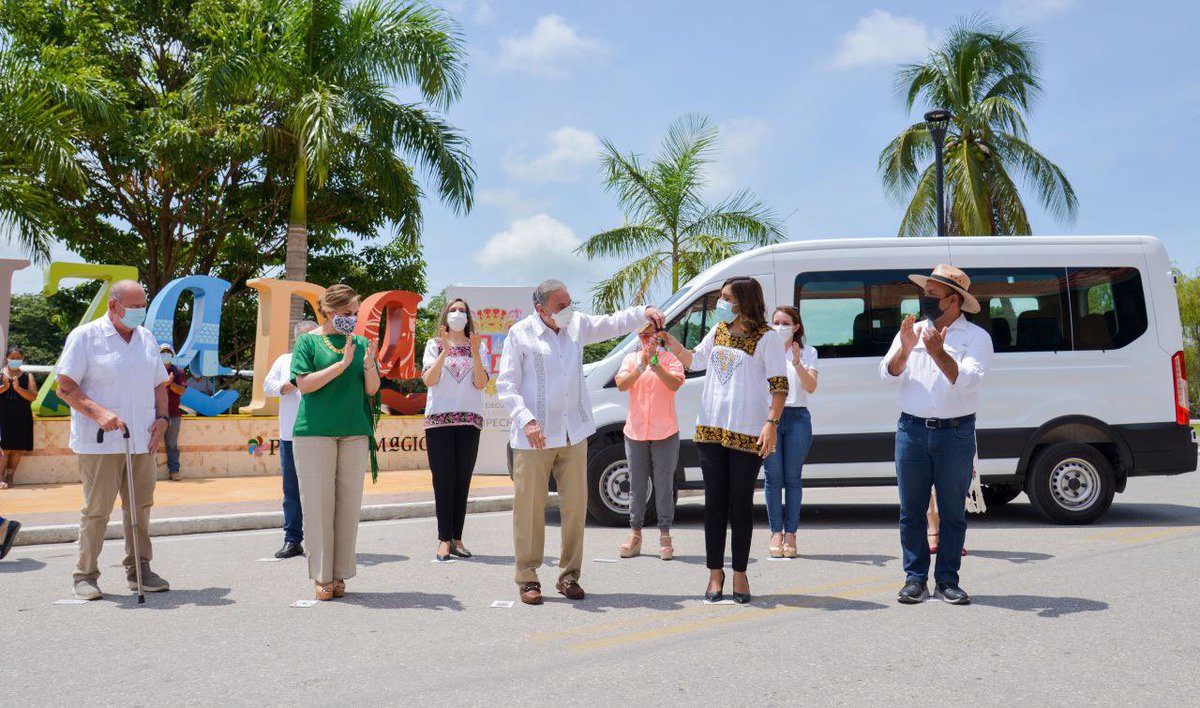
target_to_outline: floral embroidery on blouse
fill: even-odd
[[[780,393],[788,394],[790,386],[787,375],[781,376],[769,377],[768,381],[771,394]]]
[[[719,444],[724,447],[740,451],[754,453],[758,453],[757,436],[743,434],[717,427],[699,425],[696,429],[694,441],[698,443],[712,443]]]
[[[741,350],[750,356],[754,355],[758,343],[766,333],[771,331],[771,328],[764,324],[754,331],[745,335],[735,335],[730,332],[726,323],[722,322],[716,325],[716,330],[714,341],[714,346],[727,347]]]
[[[470,425],[482,429],[483,418],[480,414],[465,412],[451,412],[447,413],[432,414],[425,417],[425,428],[430,428],[463,425]]]

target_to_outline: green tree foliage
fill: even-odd
[[[920,101],[924,106],[950,109],[953,117],[948,128],[944,154],[947,232],[951,235],[1013,235],[1033,233],[1016,179],[1022,179],[1026,188],[1059,223],[1071,223],[1077,211],[1077,197],[1063,171],[1029,143],[1026,116],[1041,90],[1036,45],[1026,29],[1008,30],[977,15],[954,26],[925,62],[900,67],[895,86],[904,96],[909,111]],[[925,122],[910,125],[887,145],[879,155],[878,168],[887,195],[908,205],[899,229],[899,236],[936,236],[936,169],[933,142]]]
[[[1188,367],[1188,375],[1189,401],[1193,412],[1200,411],[1200,270],[1190,276],[1178,269],[1174,269],[1177,280],[1177,294],[1183,333],[1185,357]]]
[[[643,304],[653,285],[668,278],[673,294],[682,284],[711,265],[747,249],[778,242],[783,239],[783,225],[773,212],[749,192],[741,191],[714,205],[706,204],[700,195],[706,183],[705,170],[715,151],[719,131],[705,116],[687,115],[672,124],[658,154],[648,161],[635,154],[622,154],[610,140],[603,139],[602,168],[607,190],[615,196],[627,219],[625,224],[591,236],[575,251],[590,258],[616,258],[627,263],[593,289],[594,307],[598,312],[611,312],[628,304]]]

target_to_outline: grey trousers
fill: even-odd
[[[626,438],[625,445],[631,484],[630,528],[642,529],[645,517],[648,489],[648,482],[652,477],[655,493],[658,528],[666,531],[672,524],[675,511],[674,480],[679,454],[679,436],[677,432],[669,438],[652,441],[639,441]]]

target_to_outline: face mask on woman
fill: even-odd
[[[21,369],[24,363],[22,359],[8,359],[8,366],[14,370]]]
[[[719,321],[728,324],[732,322],[736,319],[737,315],[734,311],[734,306],[731,302],[721,299],[716,302],[715,314]]]
[[[332,319],[334,329],[343,334],[348,336],[352,334],[357,324],[358,314],[349,314],[347,315],[334,315]]]
[[[790,340],[793,334],[794,330],[792,325],[780,324],[776,325],[773,325],[773,329],[782,335]]]
[[[461,311],[453,311],[447,314],[447,324],[450,329],[456,332],[460,332],[464,331],[468,323],[468,317],[466,313]]]

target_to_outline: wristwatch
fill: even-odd
[[[161,420],[169,422],[170,420],[170,415],[158,414],[156,416],[156,420]]]
[[[767,423],[777,426],[779,425],[780,419],[776,418],[768,418]]]

